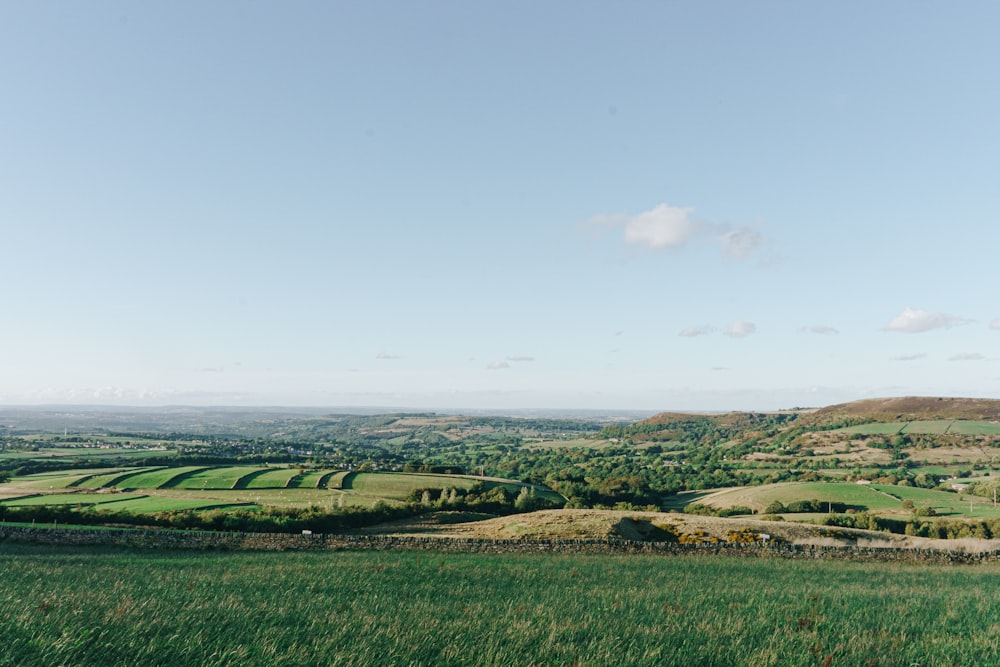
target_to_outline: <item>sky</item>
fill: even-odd
[[[571,2],[567,1],[292,2],[2,2],[0,10],[0,404],[359,406],[470,409],[770,410],[899,395],[1000,397],[1000,306],[997,255],[1000,244],[999,4],[992,2]]]

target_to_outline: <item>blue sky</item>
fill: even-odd
[[[1000,240],[1000,86],[996,85],[1000,7],[993,2],[733,3],[650,2],[10,3],[0,4],[0,281],[0,403],[213,404],[472,408],[771,409],[894,395],[1000,396],[1000,307],[995,266]]]

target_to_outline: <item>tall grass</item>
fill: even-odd
[[[513,665],[546,664],[611,665],[884,665],[995,664],[1000,651],[1000,600],[993,593],[1000,581],[1000,567],[942,567],[691,557],[436,554],[424,552],[355,552],[288,554],[206,554],[60,550],[0,545],[0,665]]]

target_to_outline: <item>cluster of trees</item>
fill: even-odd
[[[862,509],[862,507],[852,506],[842,502],[822,501],[816,499],[792,501],[786,504],[779,501],[774,501],[767,506],[764,511],[765,514],[804,513],[828,513],[833,512],[844,513],[851,509],[855,510]]]
[[[597,437],[608,439],[618,439],[635,442],[653,441],[658,442],[674,441],[686,444],[713,445],[731,440],[739,436],[745,436],[749,430],[756,433],[758,437],[769,437],[775,435],[781,428],[797,418],[797,413],[781,413],[769,414],[745,413],[743,414],[729,414],[717,417],[686,415],[664,421],[649,420],[627,425],[608,425],[601,429]]]
[[[496,486],[487,490],[483,484],[476,484],[471,489],[455,488],[419,488],[412,491],[406,500],[409,505],[430,509],[438,509],[456,511],[470,511],[500,515],[556,508],[560,506],[546,498],[539,496],[530,487],[523,487],[516,493],[503,486]]]

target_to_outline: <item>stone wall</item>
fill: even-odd
[[[280,551],[379,550],[424,550],[441,552],[504,553],[558,553],[698,555],[718,555],[747,557],[810,559],[830,559],[871,562],[961,564],[1000,562],[1000,552],[969,553],[958,551],[883,548],[848,546],[843,547],[752,543],[683,544],[672,542],[647,542],[615,539],[603,540],[564,539],[540,540],[495,540],[430,537],[363,536],[314,534],[246,533],[127,529],[99,530],[0,526],[0,542],[58,545],[103,545],[145,549]]]

